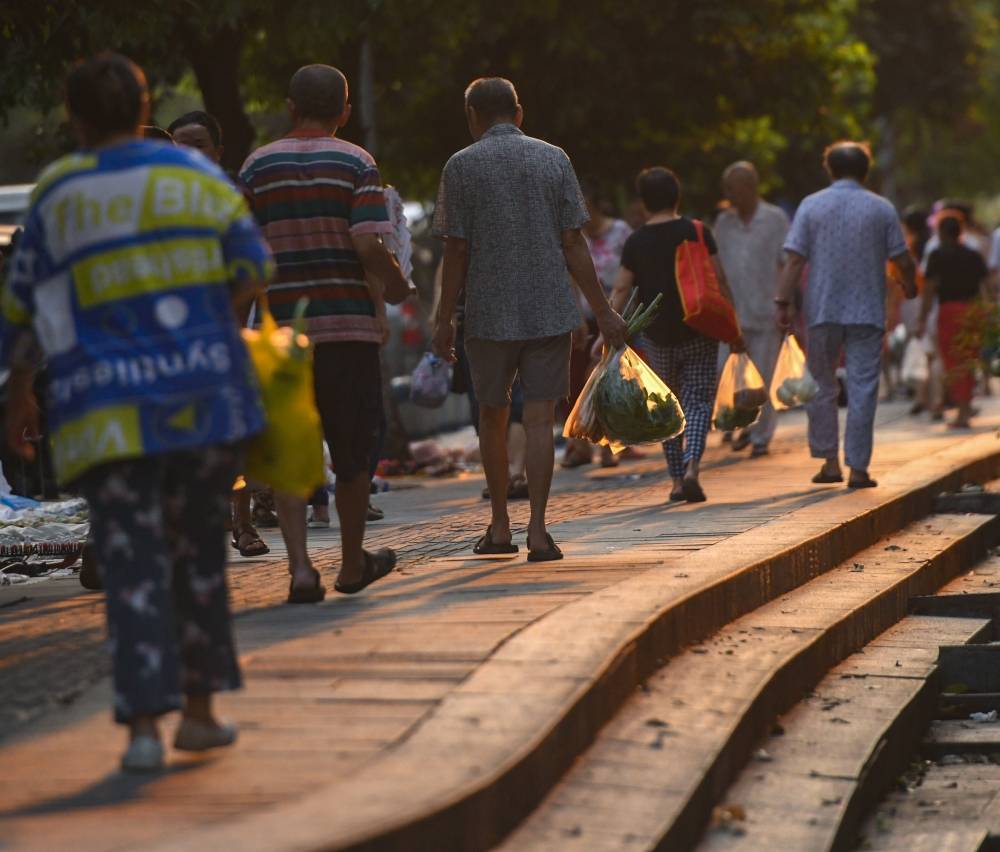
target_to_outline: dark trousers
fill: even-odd
[[[159,715],[181,707],[183,694],[197,695],[238,688],[241,682],[233,639],[225,573],[227,549],[223,532],[232,485],[240,468],[241,452],[231,445],[206,448],[105,464],[82,476],[79,486],[90,507],[90,537],[105,585],[108,630],[113,662],[115,720],[124,723],[139,715]]]

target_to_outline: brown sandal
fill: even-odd
[[[233,548],[238,550],[241,556],[251,558],[265,555],[270,552],[269,546],[264,542],[255,528],[249,524],[245,524],[238,529],[233,531],[231,542]]]

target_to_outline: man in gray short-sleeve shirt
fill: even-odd
[[[527,435],[526,469],[532,510],[528,533],[529,560],[542,561],[561,558],[561,552],[548,534],[544,520],[554,462],[553,433],[555,403],[568,395],[571,333],[581,322],[573,287],[574,279],[588,302],[609,345],[624,343],[625,323],[608,304],[579,228],[589,219],[573,166],[563,150],[521,132],[523,114],[513,84],[499,77],[474,81],[466,91],[466,114],[474,143],[451,157],[444,168],[434,220],[434,233],[446,239],[441,297],[433,344],[437,354],[454,361],[454,313],[460,294],[465,291],[466,347],[475,390],[480,403],[480,443],[492,507],[492,523],[474,549],[478,553],[514,553],[506,504],[508,468],[505,440],[512,382],[519,376],[524,397],[524,425]]]
[[[869,488],[877,484],[869,475],[879,383],[882,343],[885,330],[886,264],[891,259],[901,274],[906,298],[916,296],[915,268],[908,251],[895,210],[887,200],[863,188],[872,160],[866,144],[844,141],[828,147],[823,161],[832,182],[831,186],[802,200],[784,244],[787,258],[778,290],[778,325],[784,329],[790,327],[793,297],[807,263],[808,269],[804,308],[807,331],[807,365],[820,390],[807,406],[810,455],[825,460],[813,483],[832,483],[844,480],[839,460],[838,392],[837,370],[844,355],[848,408],[844,445],[846,465],[851,469],[848,488]]]

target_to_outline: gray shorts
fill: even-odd
[[[556,336],[519,341],[500,341],[477,338],[466,339],[466,351],[475,392],[480,403],[492,407],[501,408],[510,405],[512,384],[519,377],[525,401],[557,401],[569,395],[569,370],[572,341],[571,333]]]

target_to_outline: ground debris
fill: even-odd
[[[740,804],[727,804],[717,806],[712,810],[711,829],[739,836],[745,835],[746,830],[743,824],[746,820],[746,812]]]

